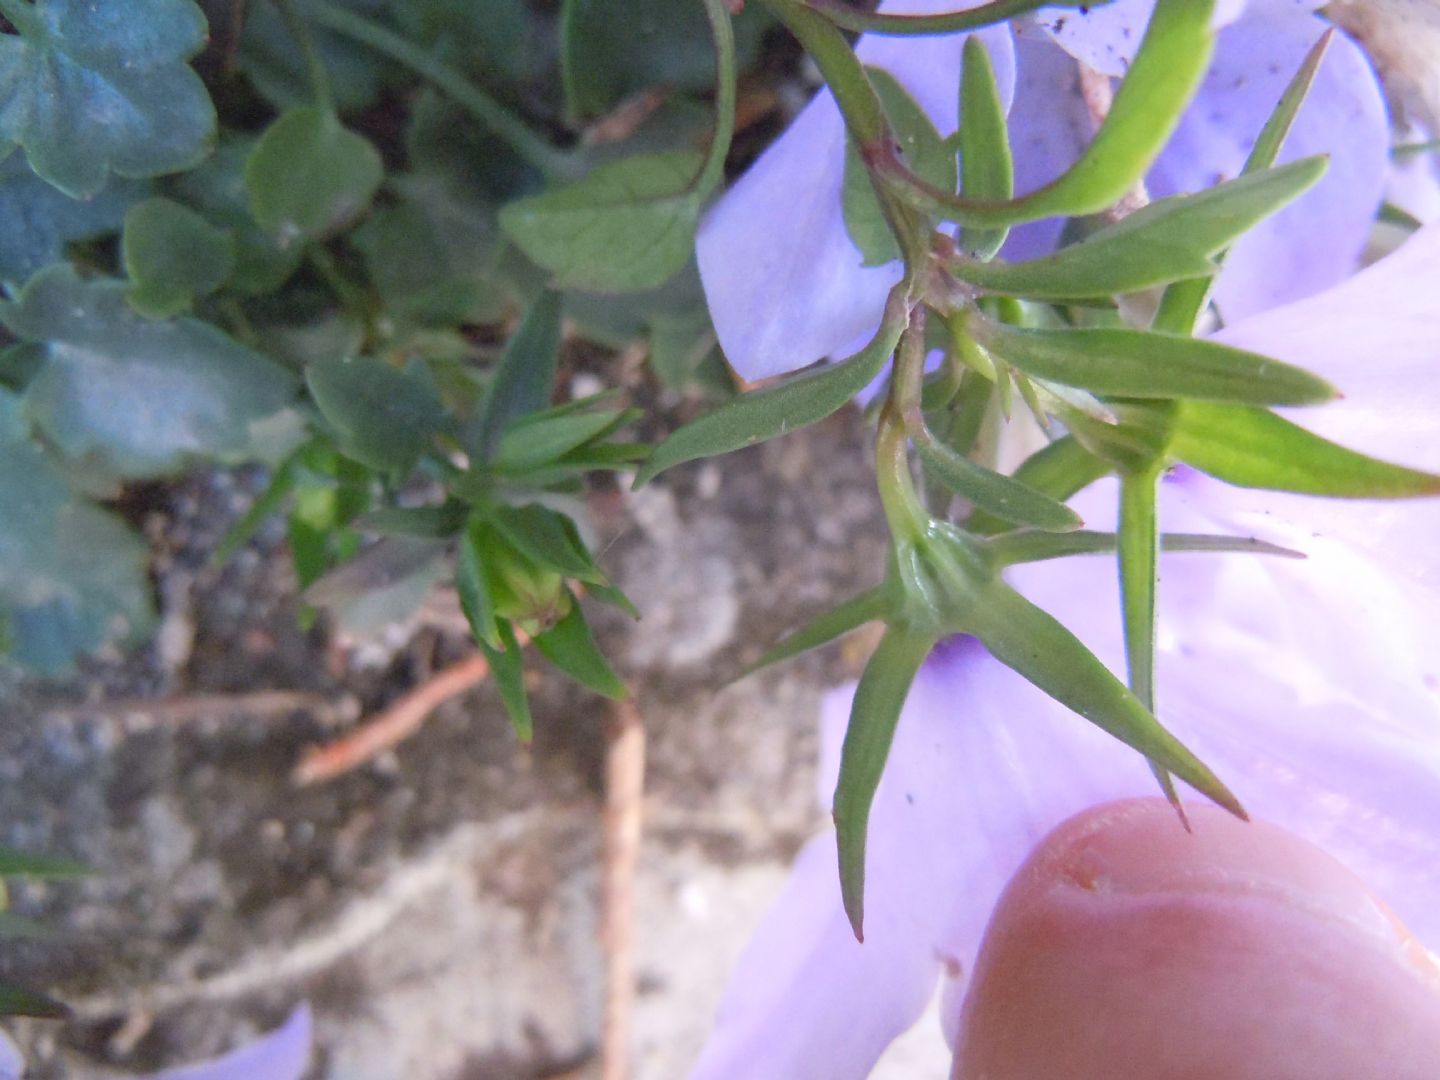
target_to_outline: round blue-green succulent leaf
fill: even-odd
[[[261,354],[244,346],[210,324],[186,317],[159,322],[142,317],[129,306],[126,283],[111,280],[83,281],[69,266],[56,266],[37,274],[14,302],[0,304],[0,321],[20,338],[42,344],[44,361],[26,389],[27,409],[34,424],[68,457],[93,461],[119,477],[163,476],[196,458],[239,460],[261,455],[264,425],[288,406],[297,388],[296,378]]]
[[[0,37],[0,140],[20,145],[34,172],[73,198],[88,198],[103,190],[110,172],[133,178],[157,176],[191,168],[206,156],[215,140],[216,115],[205,86],[186,62],[204,45],[208,29],[203,15],[193,0],[130,0],[126,3],[96,3],[85,0],[38,0],[17,26],[18,34]]]

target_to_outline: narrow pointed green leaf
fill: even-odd
[[[843,745],[833,810],[836,828],[843,905],[857,939],[863,941],[864,894],[866,843],[870,810],[890,749],[899,715],[919,667],[936,642],[929,634],[918,634],[901,626],[889,627],[859,680]]]
[[[990,200],[1009,200],[1013,195],[1014,172],[1005,109],[986,47],[980,37],[972,35],[965,40],[960,93],[960,125],[958,133],[961,194],[967,197]],[[1000,249],[1008,234],[1008,228],[965,228],[960,231],[961,248],[979,259],[988,259]]]
[[[1308,52],[1264,126],[1244,165],[1241,178],[1272,166],[1308,93],[1334,33],[1333,27],[1325,31]],[[1204,310],[1216,270],[1203,277],[1177,282],[1166,289],[1153,323],[1154,329],[1185,334],[1192,333],[1200,314]],[[1224,258],[1223,252],[1216,252],[1216,267]]]
[[[517,548],[539,563],[549,566],[566,577],[590,583],[603,583],[606,579],[581,540],[572,522],[565,515],[538,504],[520,506],[495,506],[486,516]]]
[[[1246,816],[1239,802],[1211,770],[1169,733],[1122,682],[1060,622],[997,579],[967,608],[965,629],[981,639],[995,658],[1027,679],[1047,694],[1183,780],[1210,799],[1236,815]]]
[[[1324,157],[1316,156],[1219,184],[1200,192],[1157,200],[1076,244],[1064,247],[1048,257],[1016,263],[957,260],[950,267],[959,278],[993,292],[1039,299],[1072,299],[1131,292],[1182,279],[1211,277],[1217,266],[1211,258],[1250,228],[1306,191],[1322,176],[1328,164]]]
[[[1401,498],[1440,494],[1440,476],[1391,464],[1335,444],[1265,409],[1184,402],[1179,409],[1169,453],[1172,457],[1236,486],[1342,498]]]
[[[1182,398],[1256,405],[1321,403],[1337,396],[1333,387],[1318,376],[1268,357],[1211,341],[1130,329],[1110,328],[1046,330],[1017,328],[987,320],[974,320],[971,328],[983,346],[1029,375],[1104,395],[1162,399]]]
[[[914,435],[914,443],[921,459],[934,476],[952,492],[970,501],[978,509],[1004,520],[1049,531],[1066,531],[1080,527],[1083,523],[1079,515],[1059,501],[1013,478],[983,467],[941,443],[927,432],[922,431]]]
[[[481,408],[475,447],[482,461],[491,461],[498,451],[501,438],[512,421],[544,408],[552,393],[561,337],[561,294],[545,289],[530,307],[519,327],[506,345]]]
[[[610,665],[596,643],[584,617],[579,602],[574,601],[567,614],[549,630],[535,636],[532,644],[555,665],[580,684],[602,695],[617,701],[626,699],[629,695],[628,689]]]
[[[884,585],[874,587],[854,596],[827,610],[803,626],[785,636],[761,657],[742,671],[740,677],[745,677],[757,671],[797,656],[828,643],[869,622],[884,618],[893,606],[889,590]]]
[[[276,467],[269,482],[244,515],[228,529],[211,556],[210,565],[216,567],[223,565],[239,550],[272,514],[278,512],[298,483],[300,458],[307,448],[308,444],[295,452]]]
[[[1122,476],[1118,545],[1123,627],[1129,684],[1133,693],[1153,716],[1155,712],[1155,657],[1160,538],[1157,509],[1158,486],[1161,469],[1157,462],[1140,471]],[[1163,766],[1151,760],[1150,767],[1168,802],[1184,817],[1184,813],[1171,775]]]
[[[1012,475],[1014,480],[1063,502],[1111,471],[1111,466],[1087,449],[1071,435],[1056,440],[1030,456]],[[967,531],[979,534],[997,533],[1008,527],[1008,521],[992,515],[977,511],[966,522]]]
[[[825,366],[746,394],[674,432],[656,448],[634,481],[638,487],[668,468],[694,459],[722,454],[784,434],[823,420],[848,403],[879,374],[894,350],[906,322],[907,302],[901,285],[892,292],[880,330],[864,349],[842,362]]]
[[[531,469],[551,463],[594,439],[599,438],[631,418],[631,413],[603,410],[595,412],[554,413],[550,411],[532,415],[511,425],[502,436],[494,462],[497,469],[514,472]]]
[[[93,872],[90,868],[76,861],[56,856],[27,853],[8,848],[0,848],[0,877],[27,877],[41,879],[64,879],[90,876]]]
[[[507,620],[500,620],[497,625],[503,649],[497,649],[482,639],[477,642],[489,661],[496,685],[517,737],[524,743],[530,743],[533,737],[533,722],[523,676],[522,651],[516,639],[513,628]]]
[[[1083,555],[1112,554],[1118,550],[1119,538],[1114,532],[1078,531],[1062,534],[1020,530],[985,542],[985,550],[997,569],[1012,565]],[[1297,559],[1307,557],[1301,552],[1251,537],[1182,533],[1161,533],[1159,539],[1161,550],[1168,553],[1227,553],[1254,554]]]
[[[633,619],[641,619],[641,612],[624,592],[612,584],[591,584],[588,589],[590,595],[601,602],[617,608]]]
[[[456,559],[456,585],[462,609],[477,640],[492,649],[501,649],[502,643],[493,598],[484,559],[491,527],[482,521],[473,521],[462,535]]]

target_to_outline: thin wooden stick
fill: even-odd
[[[627,1080],[630,1074],[630,1037],[636,988],[634,950],[635,882],[641,838],[645,755],[645,736],[642,719],[633,699],[614,705],[607,726],[607,740],[602,892],[602,942],[606,957],[605,999],[601,1041],[601,1080]]]

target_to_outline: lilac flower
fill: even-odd
[[[887,291],[900,277],[899,263],[867,269],[844,228],[840,198],[844,153],[843,127],[829,92],[822,92],[709,213],[699,234],[698,261],[719,339],[728,360],[743,377],[754,380],[805,366],[823,357],[845,353],[874,333]],[[1338,33],[1286,143],[1282,161],[1322,151],[1330,154],[1330,172],[1310,192],[1237,243],[1216,286],[1217,305],[1228,320],[1315,293],[1354,271],[1386,182],[1390,128],[1377,80],[1357,44]],[[1326,26],[1308,0],[1254,0],[1218,5],[1217,19],[1235,20],[1220,33],[1212,71],[1146,182],[1153,196],[1196,190],[1235,175],[1289,79]],[[1152,3],[1124,0],[1084,16],[1073,10],[1051,19],[983,32],[1010,116],[1018,192],[1030,191],[1056,176],[1075,159],[1095,125],[1077,91],[1077,53],[1104,74],[1120,74],[1138,42]],[[964,36],[906,39],[865,36],[857,47],[863,62],[888,69],[928,112],[943,135],[957,127],[957,93]],[[1049,220],[1017,229],[1003,254],[1013,258],[1033,257],[1054,246],[1063,223]],[[973,5],[950,0],[910,0],[882,5],[885,10],[921,14]]]
[[[1282,825],[1328,851],[1365,879],[1432,950],[1440,946],[1440,565],[1431,539],[1440,525],[1440,503],[1347,503],[1242,491],[1181,468],[1162,485],[1162,517],[1166,529],[1256,535],[1306,553],[1304,561],[1249,556],[1177,555],[1163,557],[1157,664],[1162,720],[1224,778],[1256,817]],[[865,945],[854,942],[841,906],[833,835],[819,836],[801,853],[789,884],[743,955],[693,1078],[863,1077],[890,1041],[912,1025],[944,976],[946,1037],[952,1046],[967,972],[1000,889],[1039,839],[1072,814],[1109,799],[1153,793],[1154,782],[1140,757],[1073,715],[996,661],[972,638],[943,643],[922,669],[908,699],[870,821]],[[1341,403],[1295,417],[1328,437],[1416,466],[1437,465],[1433,418],[1440,374],[1440,226],[1431,226],[1383,261],[1321,294],[1236,322],[1221,339],[1306,366],[1336,381],[1348,394]],[[1033,564],[1013,571],[1011,581],[1070,627],[1113,669],[1124,670],[1115,572],[1107,559]],[[829,694],[822,708],[821,797],[833,790],[852,688]],[[1117,499],[1106,481],[1076,499],[1077,509],[1098,526]]]
[[[302,1004],[293,1010],[284,1023],[269,1033],[218,1058],[149,1075],[149,1080],[301,1080],[308,1070],[312,1055],[313,1027],[309,1006]],[[20,1080],[24,1070],[24,1058],[4,1033],[0,1031],[0,1080]]]

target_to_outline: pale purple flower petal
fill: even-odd
[[[1280,155],[1281,162],[1320,152],[1330,156],[1328,173],[1307,194],[1242,237],[1228,256],[1215,290],[1217,306],[1228,321],[1318,292],[1352,274],[1363,251],[1390,172],[1388,117],[1376,77],[1359,46],[1338,31]],[[1251,3],[1240,20],[1220,33],[1213,63],[1199,92],[1146,180],[1151,197],[1198,191],[1238,175],[1257,137],[1296,70],[1328,24],[1293,3]],[[1056,178],[1078,158],[1096,126],[1079,96],[1077,67],[1068,53],[1032,30],[1019,33],[1016,101],[1010,115],[1018,191],[1030,191]],[[1019,228],[1002,253],[1009,259],[1032,258],[1047,253],[1059,239],[1063,222],[1045,221]],[[1092,11],[1090,18],[1130,19],[1124,3]],[[1065,21],[1067,35],[1076,20]]]
[[[823,90],[707,214],[698,237],[697,256],[711,314],[725,358],[738,373],[751,381],[793,370],[840,352],[856,340],[866,341],[878,326],[888,289],[901,278],[900,264],[866,268],[844,225],[841,197],[845,146],[844,128],[830,93]],[[965,34],[908,39],[865,36],[857,48],[863,62],[888,68],[930,115],[943,135],[958,125],[958,88]],[[999,26],[982,32],[1007,105],[1013,83],[1013,57],[1008,29]],[[955,8],[955,0],[912,0],[907,4],[886,5],[886,10],[917,14]]]
[[[1089,9],[1065,9],[1043,10],[1035,16],[1036,23],[1071,56],[1102,74],[1119,77],[1124,75],[1137,51],[1155,5],[1155,0],[1115,0],[1111,3]],[[1300,11],[1308,13],[1323,5],[1324,0],[1247,0],[1216,0],[1210,25],[1217,30],[1229,25],[1248,12]]]
[[[312,1057],[313,1027],[309,1006],[301,1003],[281,1026],[254,1041],[211,1061],[164,1071],[153,1076],[149,1080],[301,1080],[307,1071]]]
[[[24,1059],[18,1048],[6,1033],[0,1031],[0,1080],[21,1080],[25,1065]]]
[[[1218,340],[1303,366],[1333,381],[1345,397],[1321,408],[1289,410],[1290,419],[1347,447],[1413,467],[1440,473],[1440,440],[1437,436],[1435,402],[1440,401],[1440,288],[1436,288],[1440,258],[1439,224],[1420,230],[1397,251],[1338,286],[1309,299],[1248,318],[1219,332]],[[1326,500],[1231,489],[1226,495],[1226,508],[1248,528],[1274,517],[1296,522],[1383,559],[1390,572],[1440,591],[1440,564],[1432,537],[1440,534],[1440,499],[1405,502]]]
[[[1390,123],[1376,77],[1359,46],[1338,30],[1279,157],[1282,162],[1317,153],[1329,154],[1328,173],[1301,198],[1242,237],[1229,254],[1216,286],[1216,303],[1227,322],[1313,294],[1340,281],[1355,270],[1370,233],[1389,170]],[[1196,100],[1147,179],[1154,197],[1198,190],[1238,174],[1256,138],[1296,70],[1328,24],[1300,10],[1258,10],[1254,4],[1243,19],[1220,34],[1214,61]]]

